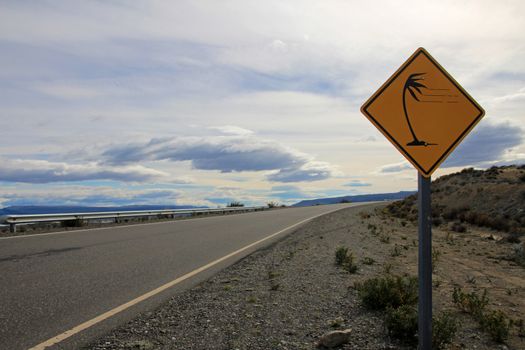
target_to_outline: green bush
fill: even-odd
[[[432,220],[432,225],[438,227],[436,226],[440,226],[443,222],[443,220],[439,217],[433,217]]]
[[[417,307],[410,305],[404,305],[396,309],[388,308],[385,322],[385,326],[390,336],[407,345],[417,345],[418,339],[417,333],[418,331],[418,316]],[[450,313],[444,312],[437,317],[433,317],[432,326],[432,349],[439,350],[446,348],[446,345],[451,343],[458,329],[458,322]]]
[[[335,253],[335,262],[337,266],[340,266],[350,273],[354,273],[357,272],[358,267],[355,263],[355,261],[353,253],[346,247],[338,247]]]
[[[365,257],[362,259],[362,263],[366,265],[372,265],[376,262],[375,261],[373,258],[369,257]]]
[[[457,319],[447,312],[442,312],[438,317],[433,317],[432,332],[432,348],[437,350],[444,349],[446,345],[451,343],[457,331],[458,327],[458,323]]]
[[[451,226],[451,230],[455,232],[462,233],[466,232],[467,230],[466,226],[458,222],[454,222]]]
[[[472,314],[475,318],[479,320],[482,316],[485,309],[489,302],[486,288],[481,296],[474,291],[470,293],[465,293],[459,288],[455,287],[453,291],[453,301],[460,310],[467,313]]]
[[[509,319],[505,313],[499,310],[491,311],[482,315],[480,322],[481,328],[489,334],[494,341],[502,343],[507,339],[511,328],[513,324],[512,320]]]
[[[513,321],[503,312],[499,310],[493,310],[487,311],[485,307],[489,304],[489,300],[487,296],[487,291],[486,289],[480,297],[476,292],[464,293],[460,288],[454,288],[453,295],[453,301],[461,310],[470,314],[478,321],[482,329],[489,334],[494,341],[499,342],[504,342],[508,337],[510,330],[513,326]]]
[[[244,207],[244,204],[238,201],[233,201],[229,203],[228,202],[227,207]]]
[[[389,335],[390,336],[406,344],[416,345],[418,341],[417,335],[418,327],[418,317],[417,308],[411,305],[403,305],[396,309],[390,308],[388,309],[385,321],[385,325]]]
[[[356,284],[357,291],[363,305],[370,309],[379,310],[385,309],[389,307],[396,308],[405,305],[412,305],[416,303],[418,298],[418,282],[417,277],[401,276],[395,276],[387,275],[382,277],[371,278],[361,283]]]
[[[432,272],[435,272],[437,267],[438,262],[442,253],[441,252],[441,251],[435,248],[433,248],[432,251]]]
[[[349,249],[346,247],[342,247],[342,246],[338,248],[337,247],[335,254],[335,262],[337,266],[342,266],[346,259],[347,258]]]

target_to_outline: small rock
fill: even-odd
[[[318,347],[334,348],[346,343],[348,343],[350,339],[351,329],[344,330],[332,331],[323,335],[319,340]]]

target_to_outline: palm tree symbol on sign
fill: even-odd
[[[411,142],[407,143],[407,146],[422,146],[437,145],[418,139],[410,121],[409,115],[407,111],[406,100],[406,92],[408,91],[415,100],[419,102],[425,102],[427,101],[422,101],[418,98],[417,94],[424,95],[420,88],[429,89],[429,88],[418,81],[424,80],[423,76],[427,73],[412,73],[407,79],[404,85],[402,96],[403,101],[403,108],[409,129],[413,138]]]

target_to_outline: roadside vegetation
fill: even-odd
[[[418,291],[418,277],[405,275],[401,276],[387,273],[380,276],[371,278],[364,281],[356,283],[354,287],[357,291],[361,302],[367,309],[385,311],[385,327],[390,337],[405,345],[416,346],[418,341],[417,333],[418,329],[418,315],[417,311]],[[444,349],[446,345],[451,343],[458,329],[458,321],[451,313],[443,312],[433,318],[433,349]]]
[[[508,338],[511,331],[515,331],[521,337],[525,336],[523,328],[524,324],[523,318],[515,320],[510,318],[504,311],[500,310],[489,309],[488,306],[490,303],[487,290],[486,289],[480,294],[475,291],[469,293],[465,292],[460,288],[456,287],[453,291],[452,297],[453,301],[457,308],[463,312],[472,316],[479,324],[482,330],[488,333],[493,341],[500,343],[504,343]]]
[[[350,273],[356,273],[358,269],[358,267],[356,263],[355,262],[355,258],[353,253],[346,247],[338,247],[335,253],[335,264]]]
[[[525,234],[525,216],[523,210],[525,203],[525,165],[519,166],[509,166],[495,167],[485,170],[465,169],[460,172],[443,176],[432,182],[432,220],[435,227],[447,223],[453,231],[461,233],[467,230],[465,224],[469,224],[508,233],[509,237],[520,238]],[[387,212],[399,218],[409,220],[413,222],[417,222],[417,195],[412,195],[404,200],[395,202],[387,206]]]
[[[228,207],[242,207],[246,206],[241,202],[237,201],[233,201],[229,203],[225,206]]]

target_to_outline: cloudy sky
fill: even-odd
[[[525,3],[521,1],[284,1],[280,0],[194,1],[56,1],[1,1],[0,12],[0,206],[34,204],[124,205],[129,204],[186,204],[216,206],[235,199],[248,204],[263,204],[271,200],[286,204],[313,197],[412,190],[416,189],[416,172],[359,111],[359,107],[420,45],[426,48],[486,110],[486,116],[435,175],[439,176],[469,166],[484,168],[494,164],[523,163],[525,159]]]

